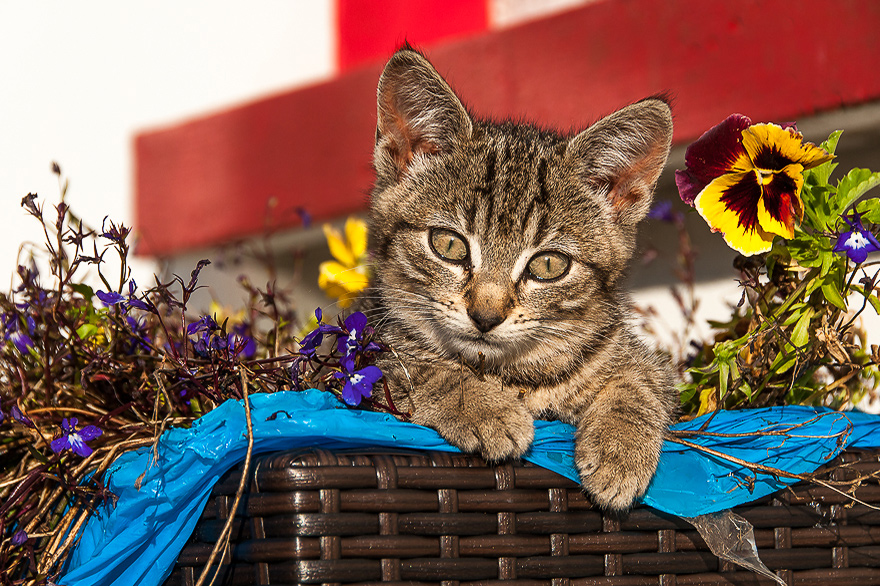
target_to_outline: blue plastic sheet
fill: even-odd
[[[70,557],[60,584],[67,586],[110,585],[159,585],[166,578],[195,525],[218,478],[244,459],[247,443],[245,415],[242,403],[230,400],[195,422],[190,429],[172,429],[161,436],[155,461],[153,450],[146,448],[124,454],[110,466],[108,486],[119,499],[93,516],[83,529],[80,542]],[[801,407],[784,407],[758,410],[719,412],[702,432],[725,434],[685,436],[688,441],[745,460],[797,473],[812,471],[847,447],[880,448],[880,417],[858,413],[840,413]],[[252,395],[251,402],[255,453],[310,447],[333,449],[375,447],[457,451],[431,429],[398,421],[389,415],[348,409],[327,393],[312,391]],[[662,511],[687,517],[723,510],[770,494],[795,480],[754,473],[721,457],[666,441],[656,476],[642,501]],[[534,445],[524,459],[577,481],[573,455],[573,427],[557,422],[537,422]],[[698,431],[707,418],[676,425],[675,429]],[[785,435],[774,435],[774,431],[787,430]]]

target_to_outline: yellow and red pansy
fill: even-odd
[[[676,182],[682,200],[696,208],[712,229],[722,234],[730,247],[747,256],[769,251],[775,236],[790,238],[794,235],[794,228],[803,216],[803,205],[800,195],[804,180],[803,172],[830,160],[833,156],[811,143],[804,142],[802,134],[792,125],[782,126],[770,123],[753,124],[749,118],[735,113],[705,133],[686,150],[686,170],[676,170]]]

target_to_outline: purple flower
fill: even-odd
[[[372,328],[367,327],[367,318],[362,312],[354,312],[345,320],[344,324],[345,328],[348,332],[348,336],[339,338],[337,349],[344,357],[352,357],[358,352],[373,352],[382,351],[378,345],[371,341],[364,345],[364,338],[369,336],[372,332]]]
[[[155,313],[155,308],[152,303],[143,301],[136,298],[135,295],[137,288],[136,281],[132,278],[129,282],[128,306]]]
[[[843,217],[844,221],[853,229],[839,234],[834,248],[834,252],[845,252],[850,259],[857,264],[861,264],[866,260],[868,253],[880,250],[880,243],[872,232],[864,228],[861,222],[861,218],[858,213],[853,212],[852,218]]]
[[[108,307],[119,304],[123,304],[123,310],[124,308],[124,304],[126,300],[125,296],[119,293],[111,291],[112,292],[97,291],[96,295],[103,304]]]
[[[34,343],[31,337],[25,332],[19,329],[9,334],[9,338],[21,354],[28,354],[30,348],[34,347]]]
[[[109,230],[103,224],[101,236],[110,240],[115,243],[119,244],[123,243],[126,237],[127,237],[131,230],[122,224],[116,226],[111,219]],[[107,223],[107,218],[105,216],[104,223]]]
[[[35,429],[34,423],[25,415],[21,411],[17,404],[13,404],[10,410],[10,414],[14,420],[15,420],[29,428]]]
[[[187,335],[193,335],[200,332],[211,332],[215,331],[219,328],[212,316],[204,316],[196,322],[191,323],[187,328]]]
[[[228,342],[231,347],[235,349],[237,355],[245,359],[252,358],[256,353],[256,343],[252,337],[247,334],[249,327],[247,323],[239,323],[233,326],[232,331],[228,336]]]
[[[315,315],[318,322],[318,327],[304,337],[300,342],[300,353],[307,356],[312,356],[323,341],[324,334],[338,334],[343,333],[343,330],[337,326],[326,324],[322,322],[322,312],[320,308],[316,308]]]
[[[39,276],[39,272],[36,266],[26,267],[18,264],[17,271],[22,282],[16,289],[16,292],[21,292],[30,289],[38,288],[38,284],[36,282],[37,277]]]
[[[21,546],[27,541],[28,537],[27,533],[22,529],[14,534],[11,539],[11,545],[15,547]]]
[[[333,377],[344,382],[342,393],[342,397],[345,403],[354,406],[360,404],[361,400],[370,396],[374,384],[382,378],[383,374],[379,368],[371,365],[359,370],[354,370],[354,357],[342,359],[343,372],[333,372]]]
[[[672,202],[669,200],[661,200],[654,204],[647,214],[647,218],[658,220],[669,223],[678,223],[683,221],[683,213],[674,211]]]
[[[80,456],[85,457],[89,456],[94,451],[85,443],[103,434],[102,430],[93,425],[86,426],[78,431],[76,429],[78,422],[77,418],[73,417],[69,419],[65,417],[62,422],[62,435],[51,442],[50,446],[53,452],[58,453],[66,449],[70,449]]]
[[[21,316],[13,312],[0,316],[3,326],[3,330],[0,334],[0,339],[2,342],[11,341],[21,354],[28,354],[30,348],[34,347],[34,343],[31,337],[36,328],[35,321],[31,315],[24,314],[27,331],[22,330],[22,325]]]
[[[129,347],[128,353],[133,354],[139,347],[148,353],[151,349],[150,345],[152,341],[149,335],[145,320],[135,318],[130,316],[126,316],[126,321],[131,330],[133,335],[129,337],[128,343]]]
[[[301,223],[303,227],[309,227],[312,223],[312,215],[303,207],[299,206],[293,211],[299,216]]]
[[[348,336],[343,338],[341,336],[338,341],[338,350],[345,357],[353,356],[358,350],[367,322],[366,316],[360,312],[355,312],[346,318],[344,323],[345,328],[348,332]]]

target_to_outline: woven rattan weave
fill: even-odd
[[[529,463],[490,466],[474,456],[444,453],[337,453],[315,450],[306,452],[280,453],[257,458],[217,584],[304,584],[407,583],[452,585],[501,581],[521,585],[601,585],[616,586],[661,585],[774,584],[769,580],[713,556],[690,523],[641,506],[619,519],[596,510],[575,483]],[[791,585],[880,584],[880,512],[819,486],[803,484],[735,510],[753,524],[761,559]],[[196,529],[166,584],[170,586],[194,584],[229,514],[241,473],[235,469],[218,483]],[[836,460],[848,466],[833,473],[838,477],[879,472],[878,455],[853,451]],[[875,478],[858,489],[857,497],[869,505],[880,504],[880,489]]]

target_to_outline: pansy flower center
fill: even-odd
[[[768,170],[757,168],[756,167],[755,171],[761,184],[765,185],[769,184],[772,180],[777,171]]]

